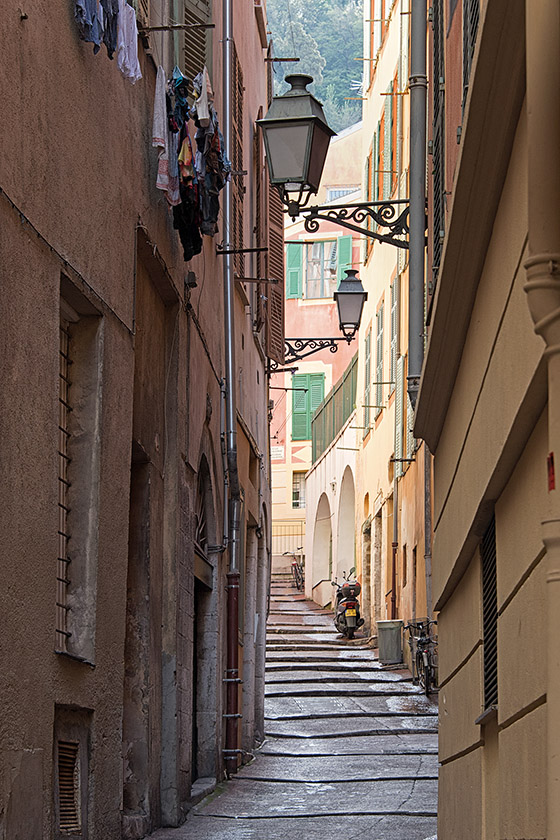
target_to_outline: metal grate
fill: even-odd
[[[71,365],[69,323],[61,318],[60,327],[59,372],[58,475],[58,543],[56,616],[57,649],[66,651],[67,639],[70,635],[68,631],[68,615],[67,592],[70,581],[69,576],[70,559],[68,549],[70,537],[68,526],[70,480],[68,473],[71,460],[69,453],[70,432],[69,427],[69,416],[71,411],[70,394],[71,383],[69,373]]]
[[[79,743],[67,741],[58,741],[58,784],[59,806],[59,831],[71,834],[77,834],[81,832],[81,802],[79,752]]]
[[[484,658],[484,705],[486,709],[498,703],[498,673],[497,624],[498,619],[497,604],[496,544],[495,525],[494,515],[481,541],[482,575],[483,622]]]

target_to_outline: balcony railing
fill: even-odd
[[[314,464],[332,442],[354,410],[356,399],[357,367],[358,354],[356,354],[344,373],[315,411],[312,420],[312,458]]]

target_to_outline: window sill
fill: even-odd
[[[498,707],[497,705],[492,705],[484,710],[474,721],[475,725],[483,726],[497,719]]]
[[[96,667],[94,662],[86,658],[79,655],[57,649],[54,650],[55,654],[65,658],[80,662],[89,666],[92,668]]]

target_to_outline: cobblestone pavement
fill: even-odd
[[[281,581],[272,584],[271,611],[268,623],[265,740],[254,761],[242,768],[234,778],[219,785],[215,792],[197,805],[180,828],[161,830],[150,836],[155,840],[302,840],[345,840],[362,837],[372,840],[436,840],[437,780],[437,707],[413,685],[408,671],[382,669],[373,650],[362,640],[345,641],[334,629],[331,612],[321,609]]]

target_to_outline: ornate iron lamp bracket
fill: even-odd
[[[303,359],[308,356],[325,349],[329,349],[332,354],[338,351],[338,342],[345,341],[350,344],[354,335],[348,336],[328,338],[285,338],[285,353],[284,366],[288,366],[292,363]],[[276,373],[280,367],[279,363],[269,359],[269,373]]]
[[[400,200],[342,205],[314,206],[309,207],[304,213],[300,213],[304,219],[304,225],[307,232],[313,233],[317,232],[321,221],[331,222],[360,234],[366,237],[390,244],[399,248],[408,249],[409,245],[407,237],[409,233],[409,199]],[[293,204],[286,209],[289,214],[294,208]],[[386,233],[379,232],[378,228],[387,229]]]

